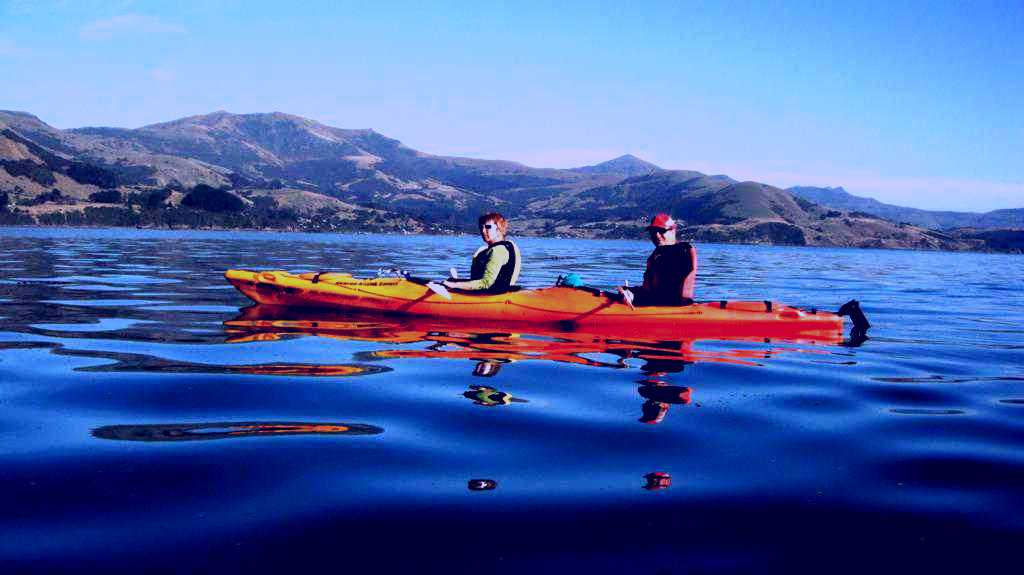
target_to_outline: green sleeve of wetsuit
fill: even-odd
[[[461,289],[472,290],[481,290],[490,288],[496,281],[501,269],[509,260],[510,255],[506,246],[497,246],[491,250],[491,255],[486,265],[481,279],[462,282],[458,283],[457,287]]]

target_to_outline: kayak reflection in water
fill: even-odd
[[[618,331],[591,333],[541,325],[517,325],[517,332],[495,332],[492,323],[430,318],[402,317],[323,310],[307,310],[258,305],[244,309],[238,317],[225,322],[227,342],[271,342],[299,335],[373,343],[373,349],[357,353],[356,358],[362,361],[395,360],[409,358],[456,359],[471,362],[473,377],[487,378],[488,385],[471,386],[460,394],[479,406],[494,407],[524,401],[496,388],[496,377],[522,362],[546,362],[636,372],[636,359],[643,362],[639,370],[644,377],[628,377],[629,381],[640,381],[638,392],[642,399],[641,423],[655,424],[663,421],[671,405],[685,405],[691,402],[692,388],[671,384],[667,375],[683,372],[687,364],[704,362],[753,367],[784,353],[829,354],[824,350],[807,348],[797,345],[783,347],[762,337],[728,336],[687,337],[650,330],[639,333],[627,326]],[[716,344],[706,350],[701,345],[705,341]],[[390,366],[379,366],[379,370],[396,369]],[[833,342],[841,336],[833,333]]]
[[[373,435],[382,433],[383,429],[373,425],[354,423],[267,422],[214,422],[210,423],[113,425],[96,428],[91,432],[94,437],[105,439],[153,442],[207,440],[261,436],[301,435],[307,434],[326,435]]]
[[[660,213],[652,218],[646,229],[655,248],[647,260],[642,286],[632,288],[625,286],[617,288],[625,302],[631,306],[680,306],[692,304],[694,300],[697,269],[697,259],[696,250],[689,242],[677,242],[677,224],[672,217],[664,213]]]
[[[471,291],[481,291],[494,294],[512,291],[520,273],[521,261],[520,251],[513,241],[506,239],[508,223],[500,213],[493,212],[482,215],[478,220],[479,230],[485,245],[478,249],[473,256],[469,280],[461,280],[453,276],[441,283],[447,288]]]

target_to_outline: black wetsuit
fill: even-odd
[[[682,296],[682,286],[687,276],[693,272],[692,247],[688,242],[680,242],[675,244],[656,247],[654,251],[648,258],[642,287],[630,288],[634,295],[634,306],[676,306],[692,304],[693,300]]]

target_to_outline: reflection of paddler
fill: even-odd
[[[463,396],[471,400],[476,404],[488,407],[492,407],[502,405],[508,405],[512,403],[528,403],[526,399],[515,398],[510,394],[490,387],[477,385],[470,385],[469,390],[463,393]]]
[[[687,358],[693,352],[692,347],[689,343],[677,342],[659,342],[635,353],[634,356],[644,360],[645,364],[640,368],[643,373],[650,374],[678,373],[682,372],[687,364],[694,363]]]
[[[642,414],[638,421],[649,424],[656,424],[661,423],[667,414],[670,404],[687,405],[691,400],[691,391],[690,387],[669,385],[663,381],[652,379],[642,380],[643,385],[638,388],[638,393],[647,400],[642,405]]]
[[[223,439],[228,438],[309,434],[330,435],[369,435],[382,433],[383,429],[376,426],[364,424],[333,423],[283,422],[211,422],[213,423],[117,425],[107,426],[94,429],[91,434],[97,438],[134,441],[181,441]]]
[[[638,391],[641,396],[648,400],[670,404],[676,404],[685,405],[690,403],[691,399],[691,388],[684,386],[663,385],[644,385],[639,387]]]
[[[484,360],[476,364],[473,373],[474,376],[485,377],[493,377],[500,371],[502,362],[494,361],[488,361]]]
[[[644,478],[646,482],[642,489],[649,490],[659,490],[666,489],[671,486],[672,480],[670,474],[663,472],[652,472],[645,475]]]
[[[669,406],[667,403],[652,401],[648,400],[642,404],[642,416],[638,421],[649,424],[656,424],[661,423],[667,413]]]
[[[608,346],[602,351],[616,355],[624,359],[636,358],[641,359],[645,362],[639,369],[645,374],[658,373],[658,374],[682,372],[686,365],[694,363],[695,354],[692,341],[676,341],[642,340],[634,338],[627,340],[607,340]]]

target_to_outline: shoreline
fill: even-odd
[[[11,229],[40,230],[114,230],[154,232],[186,232],[255,233],[329,235],[421,236],[438,237],[476,237],[476,234],[462,233],[403,232],[358,230],[343,231],[311,230],[283,228],[266,228],[210,227],[152,227],[81,225],[48,225],[0,224],[0,230]],[[736,242],[704,241],[682,238],[681,240],[703,245],[799,248],[861,250],[875,250],[899,252],[992,254],[1005,255],[1024,255],[1024,250],[967,249],[963,250],[933,249],[924,249],[913,247],[845,246],[835,245],[806,245],[763,242]],[[638,233],[638,238],[608,238],[557,236],[546,236],[511,233],[512,237],[545,239],[634,242],[648,243],[646,238]]]

